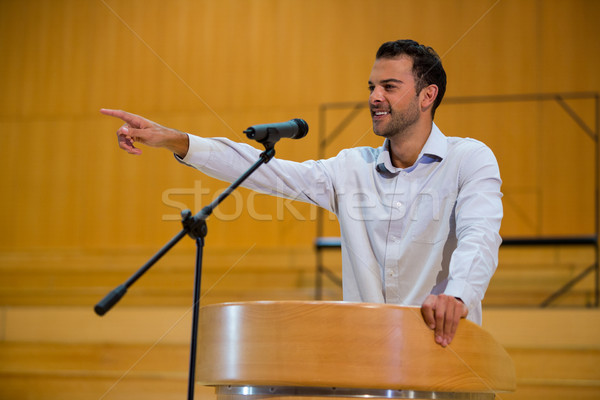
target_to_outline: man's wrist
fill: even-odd
[[[173,129],[173,133],[168,141],[165,147],[179,157],[183,159],[186,156],[189,149],[189,139],[188,134],[177,130]]]

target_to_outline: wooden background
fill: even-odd
[[[367,101],[367,81],[377,47],[385,41],[409,37],[434,47],[442,57],[449,81],[446,97],[600,91],[600,2],[593,0],[454,0],[450,1],[282,0],[167,1],[149,0],[1,0],[0,7],[0,187],[0,337],[6,357],[1,382],[22,382],[0,389],[0,398],[27,398],[32,382],[42,382],[56,388],[56,398],[68,398],[49,371],[72,371],[63,376],[92,374],[95,367],[14,364],[11,360],[56,350],[57,335],[48,339],[48,324],[85,332],[96,323],[86,317],[97,300],[131,274],[180,229],[178,214],[183,207],[196,211],[227,186],[179,164],[165,151],[145,148],[141,158],[119,151],[114,133],[121,123],[97,112],[102,107],[124,109],[179,129],[204,136],[223,136],[247,142],[241,131],[250,125],[303,117],[310,125],[309,135],[301,141],[280,141],[277,156],[300,161],[318,156],[319,106],[325,103]],[[484,141],[496,152],[504,182],[505,217],[501,232],[505,237],[595,234],[596,143],[554,101],[492,104],[441,104],[435,122],[449,136],[470,136]],[[314,276],[315,208],[240,190],[209,219],[202,303],[241,300],[312,299]],[[489,306],[536,304],[591,262],[594,251],[578,248],[502,250],[498,277],[490,286]],[[187,238],[135,286],[113,313],[129,313],[141,306],[154,322],[165,307],[186,307],[191,301],[194,243]],[[551,368],[548,377],[526,381],[546,394],[552,385],[571,391],[578,386],[595,397],[600,391],[600,375],[565,377],[559,367]],[[366,110],[327,150],[327,156],[352,145],[380,146],[381,140],[373,135]],[[567,101],[593,130],[597,111],[592,100]],[[570,306],[590,304],[592,277],[580,283],[578,295],[562,302]],[[111,332],[107,329],[89,351],[101,358]],[[587,344],[583,354],[598,362],[599,343]],[[71,347],[49,358],[71,353],[85,338],[82,334],[68,342]],[[327,282],[325,298],[340,299],[340,289]],[[581,326],[598,326],[598,312],[593,312]],[[330,114],[331,127],[344,116],[342,111]],[[338,269],[339,255],[330,253],[328,263]],[[42,315],[56,316],[57,320],[36,323]],[[326,232],[336,234],[334,221]],[[511,343],[511,349],[532,347]]]

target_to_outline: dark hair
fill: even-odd
[[[437,108],[441,102],[446,89],[446,75],[440,58],[436,52],[430,47],[422,45],[415,41],[411,40],[398,40],[384,43],[379,48],[376,55],[376,59],[385,58],[393,58],[403,55],[409,56],[413,61],[413,74],[415,78],[415,87],[417,94],[424,88],[431,84],[435,84],[438,88],[438,93],[432,108],[432,118]]]

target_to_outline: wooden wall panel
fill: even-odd
[[[278,144],[278,156],[299,160],[317,156],[318,106],[325,102],[367,100],[366,82],[375,50],[382,41],[409,36],[434,46],[443,57],[449,76],[448,96],[600,90],[598,71],[600,49],[597,19],[600,7],[596,1],[523,1],[381,2],[376,7],[367,1],[175,1],[101,1],[93,2],[29,0],[1,2],[0,50],[6,61],[0,67],[0,122],[3,137],[1,182],[6,191],[2,197],[0,238],[2,250],[46,248],[117,248],[158,246],[178,229],[173,207],[163,200],[179,190],[181,201],[195,209],[224,185],[176,164],[168,154],[147,148],[143,157],[131,157],[116,149],[114,134],[120,123],[97,114],[100,107],[123,108],[188,131],[246,141],[241,131],[250,124],[304,117],[312,127],[309,136],[301,142]],[[593,228],[592,145],[580,132],[572,135],[573,124],[567,119],[555,121],[557,110],[550,105],[517,105],[508,106],[476,106],[457,111],[455,105],[442,106],[437,120],[447,134],[476,136],[490,144],[498,156],[504,177],[508,205],[503,234],[588,234]],[[297,214],[287,211],[282,220],[256,221],[244,206],[245,213],[234,221],[213,221],[210,239],[212,246],[311,246],[314,229],[313,212],[309,206],[293,204],[307,220],[297,223]],[[276,200],[243,192],[240,203],[250,196],[261,216],[281,205]],[[366,118],[356,128],[359,137],[344,137],[336,151],[358,141],[371,129]],[[211,191],[200,199],[193,192],[198,184]],[[585,120],[593,123],[593,111],[585,104]],[[222,212],[235,214],[237,203]],[[259,241],[250,232],[262,231]]]

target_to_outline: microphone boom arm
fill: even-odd
[[[128,288],[133,284],[186,235],[195,240],[197,245],[192,322],[192,330],[190,348],[190,357],[188,383],[188,400],[193,400],[194,396],[195,374],[198,326],[200,302],[202,264],[202,251],[204,244],[204,239],[207,233],[206,219],[211,215],[213,210],[251,175],[257,169],[263,164],[268,163],[275,155],[274,146],[275,142],[263,143],[266,149],[260,155],[259,159],[241,176],[234,182],[210,204],[193,216],[190,210],[185,210],[181,213],[183,229],[166,244],[145,264],[125,282],[118,286],[95,305],[94,310],[100,317],[111,309],[126,293]]]

